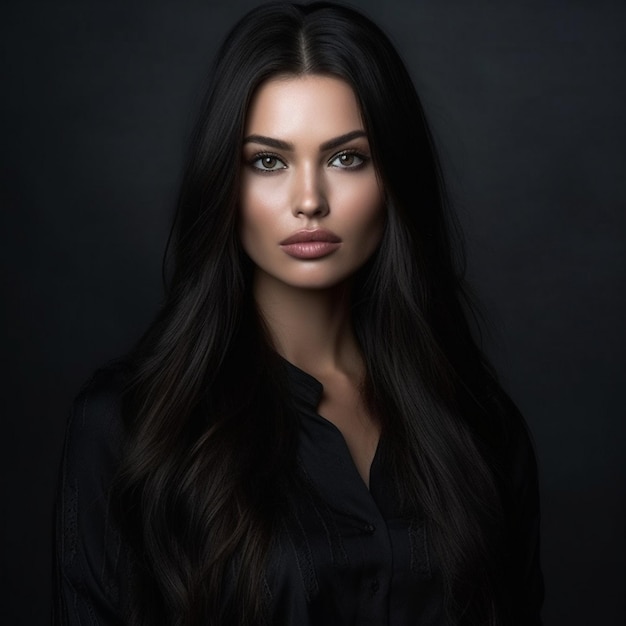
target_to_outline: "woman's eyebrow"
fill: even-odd
[[[277,139],[257,134],[247,136],[242,143],[256,143],[266,145],[270,147],[287,151],[294,151],[296,147],[292,143]],[[320,150],[325,151],[339,146],[353,139],[360,137],[366,137],[366,132],[360,129],[352,131],[331,139],[325,142],[320,145]]]
[[[353,139],[360,137],[366,137],[366,132],[363,130],[355,130],[329,140],[320,145],[320,150],[324,151],[335,148]]]
[[[243,144],[250,143],[256,143],[261,144],[280,149],[288,151],[292,151],[295,149],[293,144],[291,143],[265,136],[254,134],[244,138]]]

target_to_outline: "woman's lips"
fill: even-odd
[[[294,244],[281,245],[281,248],[289,255],[296,258],[305,259],[314,259],[323,257],[329,255],[340,247],[341,243],[339,242],[333,242],[311,241],[312,242],[292,243]]]
[[[330,231],[323,229],[318,229],[314,230],[302,230],[295,233],[284,240],[280,244],[281,248],[289,255],[295,258],[304,259],[314,259],[323,257],[329,255],[340,247],[341,243],[341,239],[336,235]]]

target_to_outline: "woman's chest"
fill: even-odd
[[[429,543],[427,528],[420,516],[400,516],[395,509],[392,496],[393,486],[386,484],[378,453],[372,464],[370,490],[364,485],[340,433],[320,423],[303,427],[299,450],[299,487],[289,497],[275,537],[268,568],[268,589],[274,624],[298,624],[302,626],[356,624],[360,625],[395,626],[417,623],[427,626],[442,623],[442,587]]]

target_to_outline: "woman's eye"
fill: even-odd
[[[345,168],[357,168],[361,166],[365,162],[365,158],[355,153],[343,153],[336,156],[331,160],[330,165],[334,167]]]
[[[277,157],[272,155],[259,155],[251,161],[251,166],[262,171],[275,171],[286,168],[286,164]]]

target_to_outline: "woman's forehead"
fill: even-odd
[[[281,138],[291,142],[303,136],[316,137],[322,141],[355,130],[364,129],[360,108],[353,89],[346,81],[336,77],[315,74],[298,76],[280,76],[269,79],[260,85],[254,93],[247,114],[245,135],[256,134]]]

